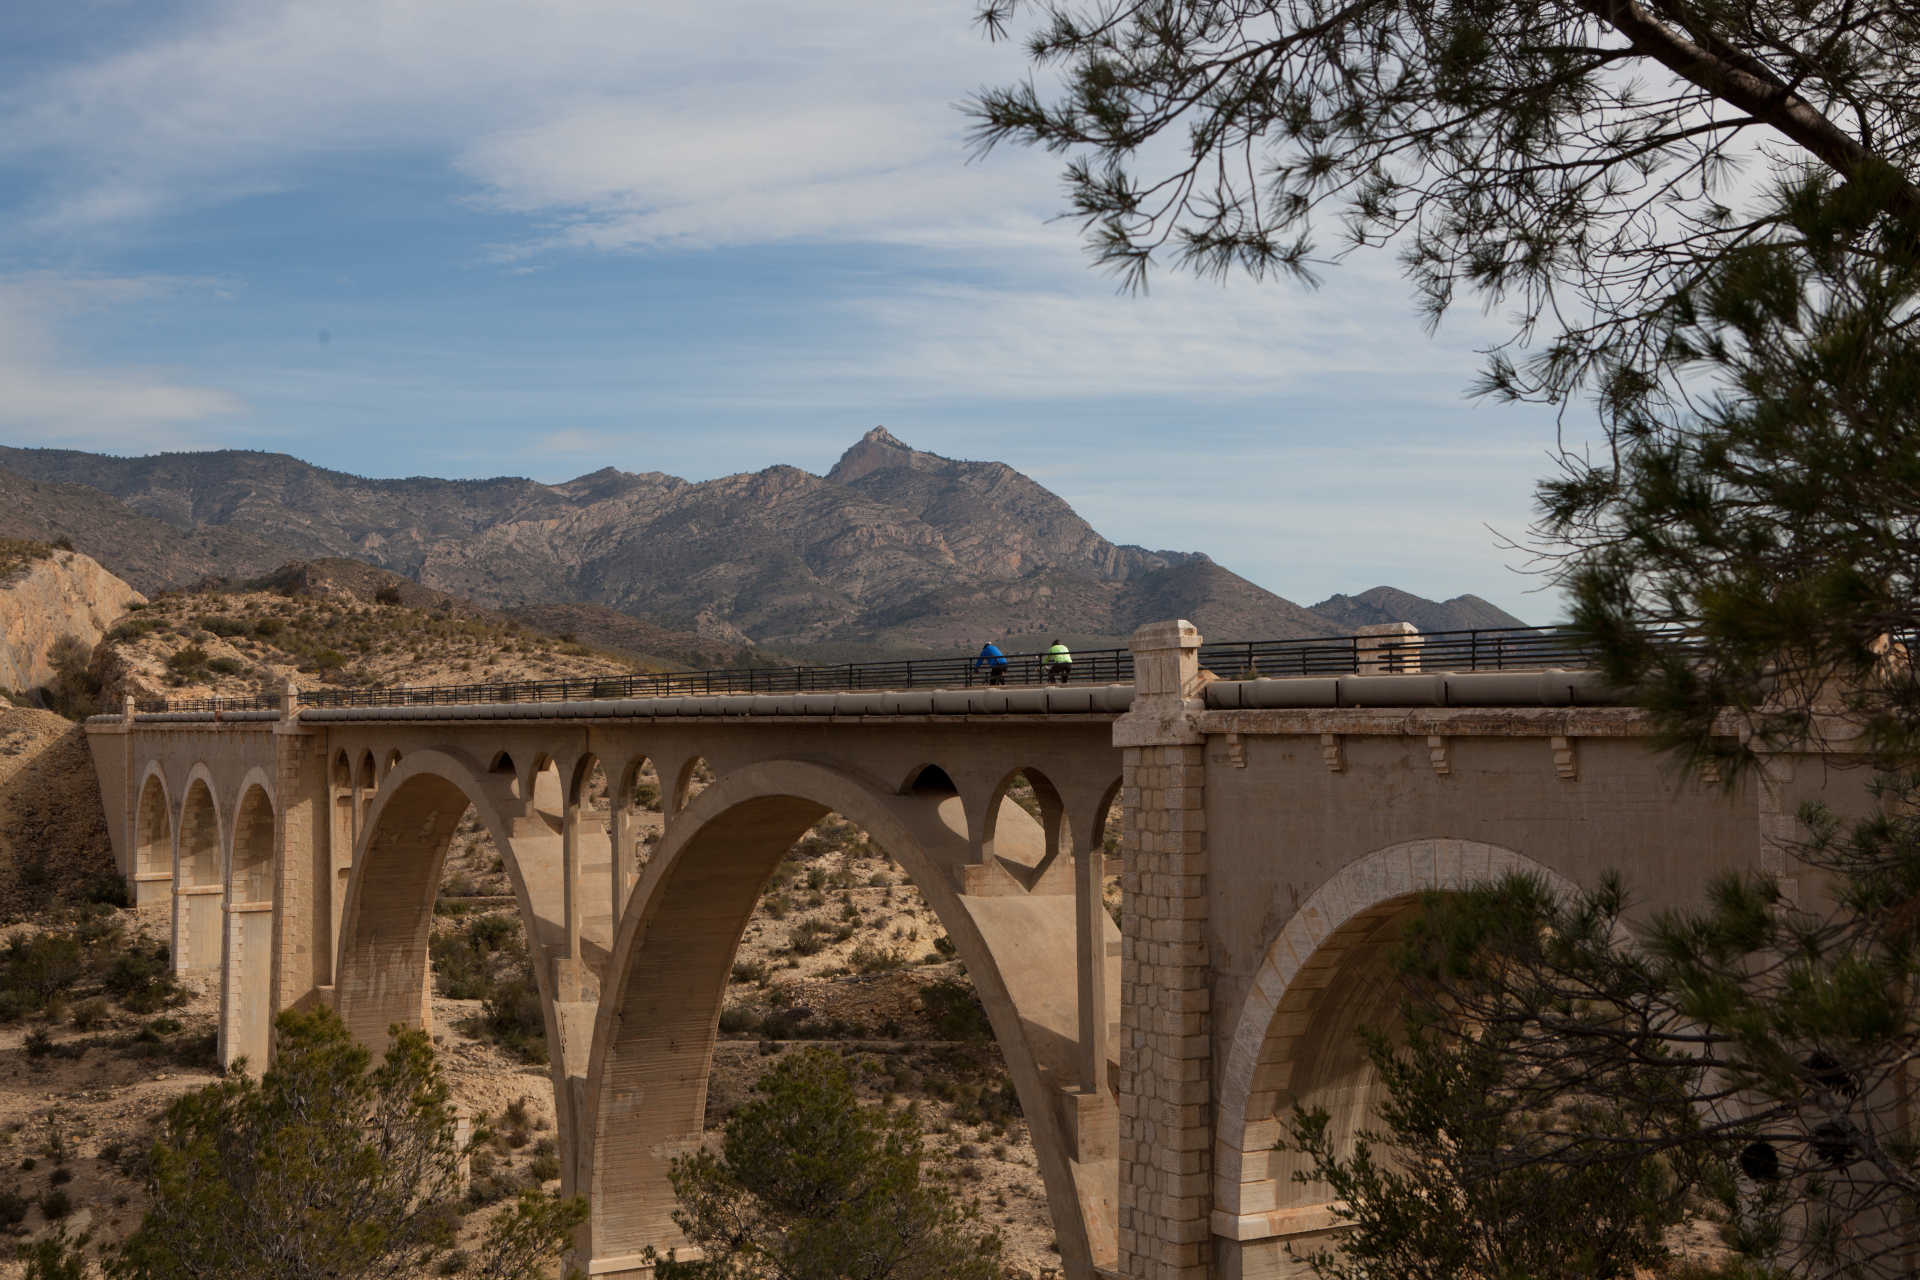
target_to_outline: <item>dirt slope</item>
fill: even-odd
[[[58,898],[81,896],[113,875],[114,867],[99,790],[83,728],[52,713],[0,704],[0,920],[15,919]]]

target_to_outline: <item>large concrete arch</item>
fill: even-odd
[[[172,957],[176,974],[218,972],[223,947],[222,908],[224,895],[223,852],[226,846],[225,823],[218,805],[213,774],[204,763],[196,763],[189,773],[175,830],[174,853],[174,905]]]
[[[431,1030],[429,936],[434,902],[451,839],[468,805],[472,804],[503,859],[532,954],[550,1051],[550,1070],[563,1155],[579,1130],[567,1084],[568,1054],[554,992],[551,957],[557,914],[554,905],[530,888],[515,831],[511,775],[490,772],[479,762],[453,749],[428,748],[408,751],[375,795],[352,860],[335,963],[335,1007],[355,1038],[379,1053],[393,1024]]]
[[[265,1069],[271,1044],[272,1005],[273,917],[276,867],[276,805],[264,770],[255,768],[244,781],[231,830],[225,878],[225,922],[222,958],[223,975],[218,1043],[219,1060],[228,1067],[243,1056],[254,1071]]]
[[[1221,1069],[1212,1228],[1222,1243],[1222,1280],[1307,1275],[1287,1256],[1286,1243],[1326,1233],[1338,1222],[1320,1190],[1293,1177],[1305,1167],[1298,1156],[1273,1149],[1282,1134],[1282,1116],[1296,1103],[1328,1110],[1337,1142],[1348,1142],[1378,1112],[1378,1078],[1357,1031],[1389,1021],[1399,1001],[1390,960],[1391,944],[1426,890],[1454,890],[1519,871],[1536,875],[1562,894],[1576,891],[1570,881],[1521,853],[1477,841],[1437,838],[1395,843],[1344,865],[1306,900],[1272,941],[1227,1037]]]
[[[943,789],[900,795],[871,780],[810,762],[782,760],[747,765],[723,774],[674,817],[622,916],[595,1028],[585,1107],[588,1133],[577,1183],[589,1195],[588,1260],[593,1274],[642,1276],[641,1250],[670,1248],[678,1239],[667,1172],[672,1158],[698,1145],[720,1010],[734,954],[764,882],[794,841],[827,812],[839,813],[862,828],[903,866],[949,933],[982,998],[1032,1132],[1068,1277],[1090,1280],[1096,1264],[1112,1265],[1117,1166],[1112,1153],[1074,1150],[1060,1101],[1073,1080],[1075,993],[1058,975],[1072,964],[1075,923],[1070,895],[966,897],[955,890],[972,853],[961,796]]]
[[[164,769],[158,761],[150,761],[146,766],[136,804],[132,863],[129,879],[134,905],[141,906],[171,901],[174,870],[174,808]]]

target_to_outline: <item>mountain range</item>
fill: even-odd
[[[916,449],[877,427],[852,446],[824,477],[787,465],[700,482],[606,468],[557,485],[525,480],[370,479],[316,467],[286,455],[251,451],[176,453],[126,458],[74,451],[0,447],[0,536],[67,540],[147,594],[212,578],[259,578],[289,561],[348,558],[385,568],[439,591],[515,612],[597,606],[660,627],[721,642],[810,655],[967,648],[984,638],[1112,644],[1144,621],[1180,616],[1216,639],[1338,635],[1370,622],[1407,620],[1424,630],[1521,624],[1475,595],[1438,603],[1388,586],[1307,608],[1269,592],[1196,552],[1156,551],[1107,541],[1058,496],[1004,463],[949,459]]]

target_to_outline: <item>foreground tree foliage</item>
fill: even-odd
[[[416,1275],[452,1248],[459,1221],[462,1157],[448,1092],[424,1032],[396,1028],[391,1045],[377,1066],[330,1010],[282,1013],[276,1022],[276,1063],[258,1082],[240,1073],[176,1101],[167,1112],[150,1158],[151,1210],[108,1265],[110,1274],[130,1280],[238,1280],[269,1276],[298,1280]],[[529,1192],[495,1219],[477,1256],[462,1274],[500,1280],[528,1280],[545,1274],[585,1215],[584,1204]]]
[[[1517,317],[1516,341],[1548,327],[1531,359],[1494,358],[1488,389],[1558,400],[1582,385],[1605,390],[1618,380],[1665,381],[1664,308],[1730,251],[1768,236],[1781,219],[1743,165],[1783,179],[1812,168],[1848,182],[1870,179],[1892,212],[1920,214],[1915,168],[1920,83],[1912,75],[1920,22],[1911,6],[1882,0],[1544,0],[1527,4],[1431,0],[980,0],[979,21],[995,37],[1031,13],[1027,52],[1048,80],[983,90],[970,105],[980,146],[1014,141],[1065,153],[1069,212],[1083,221],[1095,257],[1137,285],[1157,257],[1201,272],[1311,275],[1330,222],[1336,250],[1396,242],[1422,308],[1435,319],[1464,291]]]
[[[670,1177],[681,1206],[674,1217],[689,1241],[705,1252],[702,1262],[660,1261],[659,1280],[996,1280],[1001,1274],[1001,1241],[944,1190],[923,1180],[920,1128],[914,1114],[860,1103],[843,1060],[830,1050],[817,1047],[790,1052],[756,1086],[756,1096],[728,1118],[720,1152],[703,1150],[675,1160]]]
[[[1885,769],[1903,775],[1920,761],[1920,684],[1912,659],[1920,616],[1920,350],[1913,329],[1920,278],[1920,219],[1887,212],[1896,202],[1885,181],[1863,180],[1842,186],[1811,178],[1780,195],[1780,233],[1733,251],[1668,308],[1666,346],[1701,392],[1686,403],[1644,384],[1622,389],[1609,405],[1616,449],[1603,465],[1571,461],[1561,477],[1543,487],[1544,535],[1565,549],[1562,570],[1573,594],[1576,622],[1597,639],[1615,680],[1644,690],[1671,743],[1730,772],[1763,751],[1854,733]],[[1677,649],[1666,638],[1683,629],[1693,644]],[[1742,718],[1737,737],[1722,718],[1730,709]]]

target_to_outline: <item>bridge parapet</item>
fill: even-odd
[[[1022,686],[1052,687],[1062,674],[1043,653],[1007,654],[1007,666],[995,670],[971,656],[793,667],[742,668],[473,684],[298,690],[290,683],[279,692],[246,697],[147,700],[127,712],[282,712],[303,704],[323,708],[351,708],[627,700],[742,695],[918,690],[997,689]],[[1407,623],[1370,627],[1348,637],[1218,642],[1200,646],[1199,665],[1217,679],[1240,680],[1291,677],[1531,670],[1591,667],[1591,653],[1582,639],[1566,627],[1527,627],[1420,633]],[[1134,656],[1130,649],[1101,649],[1076,652],[1066,684],[1133,684]],[[1661,643],[1682,650],[1692,643],[1684,629],[1674,628]]]

